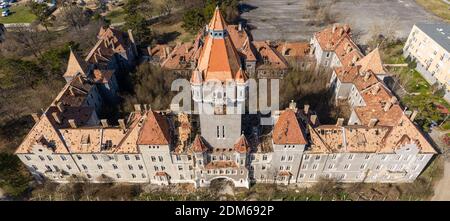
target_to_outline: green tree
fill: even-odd
[[[152,10],[150,2],[145,0],[128,0],[124,7],[124,10],[126,14],[125,19],[125,28],[132,30],[137,40],[141,43],[150,43],[152,38],[152,32],[147,21],[149,17],[150,11]]]
[[[141,15],[137,13],[135,14],[128,14],[125,18],[125,26],[127,29],[131,29],[133,33],[137,40],[141,43],[150,43],[152,38],[152,33],[150,28],[145,18]]]
[[[203,0],[204,3],[202,7],[197,7],[190,9],[186,11],[183,17],[183,23],[182,27],[188,32],[195,33],[205,25],[212,17],[216,7],[219,6],[222,13],[226,21],[230,23],[234,23],[239,16],[238,7],[238,1],[234,0]]]
[[[48,27],[52,25],[53,24],[54,16],[52,16],[49,12],[49,6],[45,3],[39,3],[32,1],[30,1],[29,6],[32,14],[34,14],[37,18],[38,23],[42,25],[47,30],[45,31],[49,32]]]
[[[183,23],[182,27],[187,31],[192,33],[196,33],[199,29],[201,29],[206,22],[206,20],[205,18],[202,10],[198,8],[194,8],[194,9],[189,10],[184,14],[183,19]]]
[[[25,168],[25,167],[16,156],[11,154],[5,153],[0,153],[0,186],[9,196],[17,197],[21,195],[26,191],[28,187],[28,183],[31,181],[31,177],[29,173]]]

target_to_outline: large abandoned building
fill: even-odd
[[[335,26],[324,31],[329,33],[323,36],[319,32],[312,40],[313,49],[311,53],[317,58],[318,65],[333,66],[334,72],[329,88],[335,91],[336,99],[348,101],[352,108],[352,116],[347,125],[341,117],[334,125],[321,125],[319,117],[306,105],[299,109],[293,101],[287,109],[273,112],[271,118],[274,124],[269,134],[263,134],[260,126],[254,126],[250,131],[245,131],[246,117],[239,110],[249,97],[247,79],[254,77],[270,77],[266,70],[285,69],[289,59],[305,59],[309,46],[293,43],[283,43],[275,45],[265,42],[253,42],[242,27],[227,25],[217,8],[209,24],[193,43],[181,44],[174,48],[164,45],[149,48],[152,62],[190,75],[194,103],[199,107],[212,106],[213,113],[188,114],[153,110],[147,105],[137,104],[127,119],[118,119],[118,127],[104,119],[98,119],[97,113],[104,98],[113,96],[118,84],[113,67],[131,63],[136,54],[132,35],[109,29],[102,30],[99,35],[99,43],[86,60],[81,59],[75,54],[71,54],[67,71],[64,75],[68,82],[64,89],[42,115],[33,114],[36,123],[16,152],[37,179],[45,177],[56,182],[69,182],[81,177],[92,182],[112,182],[149,183],[164,185],[175,183],[191,183],[197,187],[207,187],[213,180],[224,179],[232,181],[236,187],[248,187],[253,182],[275,182],[283,184],[310,182],[316,182],[323,178],[334,179],[340,182],[412,182],[420,174],[436,152],[413,122],[416,113],[404,112],[395,98],[376,75],[385,70],[378,63],[377,52],[364,56],[349,37],[350,27]],[[217,90],[209,91],[202,89],[212,82],[217,83]],[[99,65],[95,62],[112,62],[117,64]],[[121,59],[110,59],[118,55]]]

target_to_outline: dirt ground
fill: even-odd
[[[383,27],[390,25],[395,24],[396,28],[396,35],[402,38],[406,38],[414,24],[420,22],[440,22],[441,20],[436,16],[431,14],[420,6],[416,4],[414,0],[339,0],[331,9],[332,13],[336,15],[337,22],[342,23],[349,23],[353,29],[361,35],[358,43],[365,43],[369,38],[369,31],[376,25]],[[256,40],[309,40],[314,32],[324,27],[316,27],[307,25],[309,18],[307,15],[306,0],[246,0],[243,2],[256,8],[243,14],[242,17],[247,20],[250,25],[258,27],[251,32]]]

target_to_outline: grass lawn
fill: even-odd
[[[417,3],[422,6],[429,11],[430,11],[436,15],[444,19],[448,22],[450,22],[450,5],[446,3],[442,0],[416,0]]]
[[[113,23],[119,23],[124,22],[124,21],[126,14],[122,8],[118,8],[110,12],[106,15],[106,18],[110,20],[112,24]]]
[[[14,5],[10,7],[10,10],[11,14],[7,17],[0,17],[0,23],[8,24],[9,23],[29,23],[33,22],[36,18],[30,11],[28,7],[23,5]]]
[[[442,105],[450,109],[450,105],[443,99],[441,95],[433,92],[433,88],[421,75],[421,74],[411,67],[393,67],[388,70],[397,76],[402,86],[407,90],[408,94],[400,98],[400,102],[411,110],[418,110],[419,112],[416,121],[422,128],[424,131],[428,131],[431,123],[434,121],[440,124],[445,118],[444,114],[440,113],[434,105],[438,104]],[[381,55],[384,63],[397,64],[407,63],[406,59],[402,55],[403,42],[395,42],[381,49]],[[443,126],[448,127],[448,123],[444,123]]]

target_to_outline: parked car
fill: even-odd
[[[6,17],[10,15],[10,13],[9,9],[7,9],[2,12],[2,17]]]

